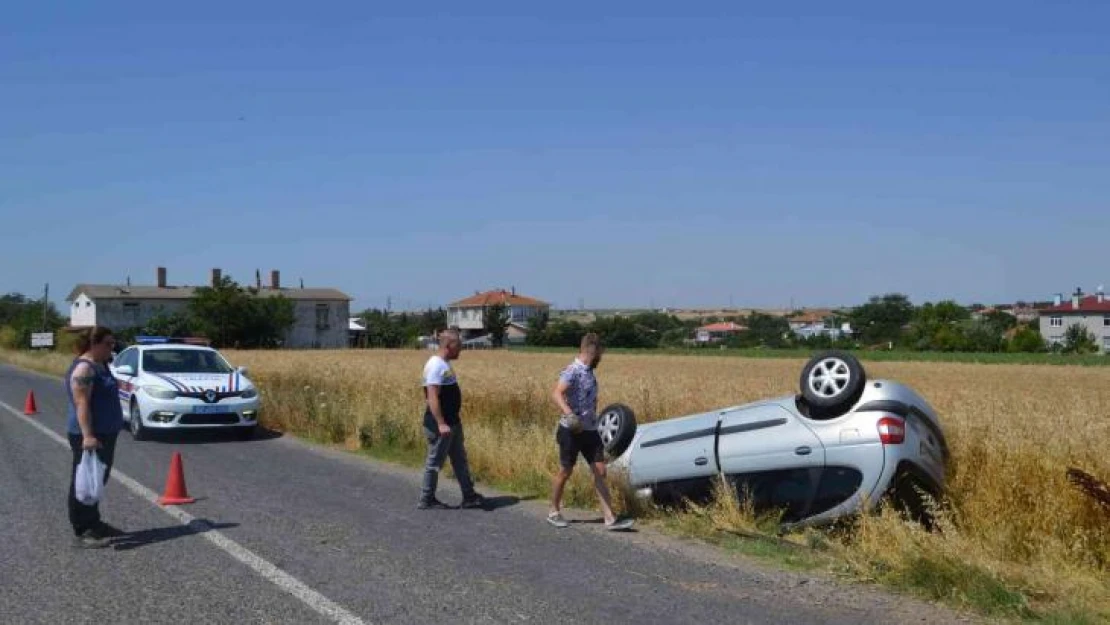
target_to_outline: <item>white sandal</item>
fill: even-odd
[[[559,512],[550,512],[547,517],[547,521],[554,526],[560,528],[564,528],[568,526],[568,523]]]

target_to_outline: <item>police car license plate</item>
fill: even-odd
[[[228,410],[226,408],[218,405],[201,405],[193,407],[192,412],[198,414],[207,414],[214,413],[225,412]]]

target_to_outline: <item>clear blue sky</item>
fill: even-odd
[[[486,3],[249,2],[9,4],[0,23],[0,290],[38,294],[47,281],[56,302],[77,282],[154,282],[156,266],[167,266],[170,282],[197,284],[216,266],[244,283],[276,267],[287,284],[339,287],[355,297],[354,307],[438,305],[480,289],[509,285],[562,307],[588,306],[839,305],[896,289],[915,299],[1005,302],[1110,282],[1110,3],[1000,1],[915,3],[739,2]]]

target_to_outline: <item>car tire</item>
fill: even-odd
[[[128,427],[133,439],[139,441],[145,440],[147,437],[146,429],[143,427],[141,417],[141,410],[137,401],[132,400],[130,406]]]
[[[827,350],[815,354],[804,366],[799,379],[799,385],[802,396],[810,411],[810,417],[817,419],[827,419],[842,415],[852,407],[862,393],[866,383],[866,372],[856,357],[849,353],[838,350]]]
[[[624,404],[616,403],[607,406],[598,413],[598,431],[607,454],[611,457],[618,457],[623,454],[634,437],[637,425],[634,411]]]

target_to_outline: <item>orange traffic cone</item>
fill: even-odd
[[[188,495],[183,472],[181,456],[179,452],[174,452],[171,462],[170,470],[168,475],[164,493],[160,498],[158,503],[161,505],[171,505],[192,503],[196,500]]]
[[[34,391],[29,389],[25,400],[24,415],[32,415],[37,413],[37,408],[33,392]]]

